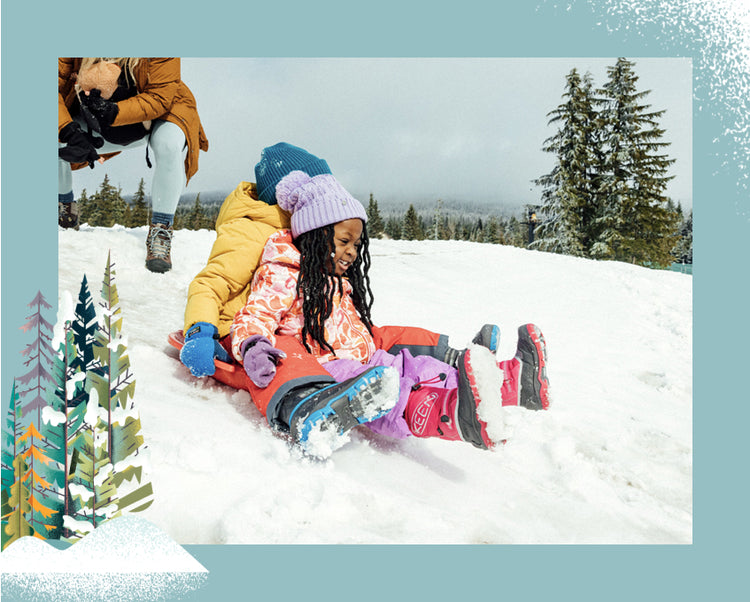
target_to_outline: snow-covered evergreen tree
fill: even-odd
[[[483,238],[482,242],[493,244],[500,244],[500,236],[498,222],[496,216],[491,216],[488,221],[483,233]]]
[[[370,239],[381,238],[385,229],[384,223],[379,211],[378,204],[372,193],[370,193],[369,202],[366,212],[368,219],[367,225],[368,235]]]
[[[139,414],[134,402],[135,382],[127,353],[125,339],[122,334],[122,318],[115,280],[115,271],[109,254],[101,291],[102,299],[101,308],[102,318],[95,336],[94,355],[102,367],[101,372],[88,370],[86,388],[93,397],[94,391],[100,405],[104,410],[102,428],[106,430],[107,454],[114,467],[113,482],[118,489],[120,509],[134,511],[145,509],[151,503],[152,487],[144,473],[145,449]]]
[[[678,222],[676,214],[668,205],[666,190],[668,182],[674,177],[668,174],[669,166],[675,162],[663,152],[669,144],[663,140],[664,131],[657,123],[665,110],[654,111],[643,100],[651,91],[638,91],[634,63],[622,57],[608,71],[608,80],[598,92],[603,96],[601,113],[604,150],[602,172],[602,209],[598,217],[599,235],[591,250],[591,256],[649,265],[667,266],[672,262],[670,252],[675,245]]]
[[[96,193],[89,198],[87,203],[85,216],[80,217],[82,221],[85,220],[89,225],[94,226],[112,227],[116,223],[123,224],[123,217],[125,210],[125,202],[122,197],[121,191],[111,184],[108,175],[105,174],[103,181]]]
[[[543,150],[555,154],[556,162],[551,172],[535,180],[536,184],[542,187],[542,212],[547,218],[537,229],[534,247],[549,251],[578,256],[588,256],[590,247],[597,237],[595,226],[600,206],[599,189],[599,170],[601,158],[599,122],[591,74],[581,76],[575,68],[566,77],[565,101],[548,114],[550,124],[558,125],[558,131],[544,142]]]
[[[75,504],[75,510],[64,517],[64,525],[71,533],[71,538],[79,538],[84,536],[103,522],[120,514],[118,492],[113,480],[114,469],[108,453],[108,440],[105,420],[106,411],[101,407],[95,390],[90,397],[84,417],[84,424],[79,434],[80,443],[73,451],[70,467],[70,492]]]
[[[672,251],[672,256],[676,262],[686,264],[692,264],[693,260],[693,213],[691,209],[688,215],[683,217],[679,229],[679,239]]]
[[[86,406],[81,393],[84,389],[85,373],[80,370],[80,364],[76,364],[78,356],[70,321],[66,321],[53,370],[55,385],[48,393],[48,405],[43,411],[42,432],[48,445],[48,455],[52,462],[45,468],[45,477],[51,484],[49,492],[54,499],[53,505],[58,513],[54,515],[53,524],[55,528],[48,533],[48,538],[68,537],[70,534],[63,529],[63,517],[73,511],[73,502],[69,489],[69,470],[72,453],[79,441],[79,435]]]

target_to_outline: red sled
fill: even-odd
[[[222,383],[237,389],[246,389],[247,376],[244,369],[237,369],[239,365],[227,363],[216,359],[214,361],[216,372],[212,375],[214,379]],[[182,329],[168,334],[168,343],[179,351],[184,345],[184,337]]]

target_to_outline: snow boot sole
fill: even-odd
[[[458,363],[459,378],[458,395],[458,402],[456,406],[456,422],[458,426],[458,431],[462,440],[471,444],[480,449],[491,449],[495,444],[487,433],[487,423],[481,420],[478,415],[478,407],[482,400],[472,365],[471,349],[467,349],[460,355]],[[499,400],[499,390],[498,392],[498,404]]]
[[[484,324],[472,341],[472,343],[488,348],[492,353],[496,352],[499,345],[500,335],[500,331],[499,327],[493,324]]]
[[[300,401],[291,413],[290,420],[290,432],[294,441],[298,443],[304,452],[314,456],[325,457],[349,440],[343,436],[355,426],[380,418],[389,412],[398,402],[400,389],[398,372],[393,368],[380,366],[376,366],[342,383],[333,384],[310,395]]]
[[[521,363],[519,389],[519,405],[532,410],[548,410],[550,400],[549,389],[549,382],[546,369],[547,357],[546,342],[540,329],[535,324],[525,324],[518,328],[517,357]]]

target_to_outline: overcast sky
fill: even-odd
[[[200,156],[200,168],[186,192],[233,189],[241,180],[254,181],[254,168],[264,147],[283,141],[298,145],[325,159],[344,186],[366,203],[371,191],[379,201],[465,200],[514,205],[539,202],[540,190],[530,181],[552,170],[554,157],[540,150],[545,139],[557,131],[547,124],[547,114],[562,102],[566,76],[574,66],[582,73],[591,72],[596,87],[605,84],[607,67],[615,64],[616,58],[527,59],[465,58],[408,59],[308,58],[182,58],[182,78],[194,93],[211,148]],[[667,110],[661,119],[670,157],[676,159],[668,194],[685,208],[692,207],[692,88],[690,59],[651,59],[627,57],[635,62],[638,91],[651,90],[645,100],[653,110]],[[106,171],[125,194],[134,193],[141,176],[150,191],[151,177],[142,150],[132,150],[94,169],[74,172],[74,191],[97,189]]]

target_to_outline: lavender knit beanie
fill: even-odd
[[[280,207],[291,214],[291,224],[293,239],[305,232],[353,218],[358,218],[367,223],[367,216],[363,205],[346,191],[332,174],[323,174],[312,177],[301,171],[294,171],[280,180],[276,188],[276,198]]]
[[[255,167],[255,173],[258,196],[260,200],[270,205],[276,204],[275,191],[277,183],[286,175],[295,170],[300,170],[311,176],[322,174],[330,174],[331,170],[325,160],[321,159],[301,148],[284,142],[263,149],[260,160]]]

